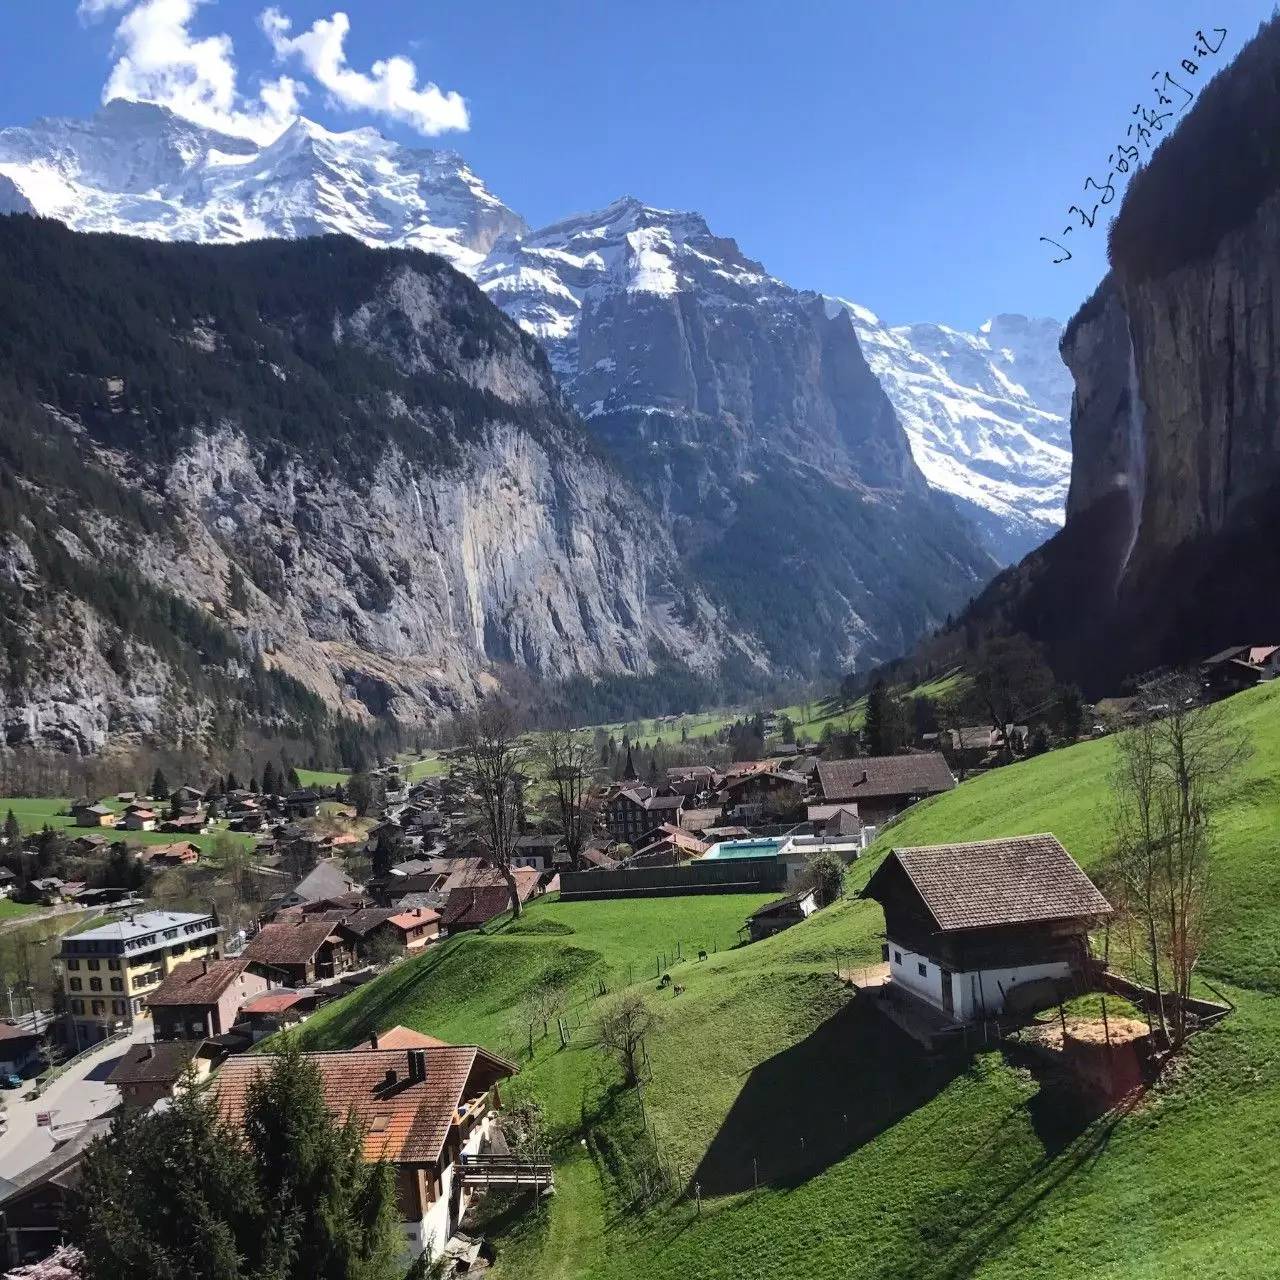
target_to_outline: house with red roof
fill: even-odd
[[[519,1071],[515,1065],[479,1047],[413,1042],[418,1033],[397,1027],[377,1039],[380,1047],[305,1054],[320,1075],[326,1106],[340,1121],[352,1116],[364,1132],[364,1156],[369,1162],[386,1160],[394,1167],[398,1208],[410,1256],[415,1258],[427,1250],[439,1258],[476,1192],[484,1189],[485,1179],[474,1164],[490,1140],[500,1102],[499,1084]],[[223,1066],[214,1085],[217,1106],[224,1120],[235,1128],[243,1123],[253,1081],[273,1064],[271,1054],[233,1056]],[[383,1047],[398,1039],[409,1047]]]

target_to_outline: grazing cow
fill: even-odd
[[[705,949],[700,949],[698,956],[698,961],[706,961],[708,954]]]
[[[673,990],[673,995],[678,996],[684,993],[685,987],[679,984],[675,984]]]

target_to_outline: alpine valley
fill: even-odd
[[[366,128],[336,135],[300,118],[267,146],[201,128],[156,105],[115,100],[88,121],[48,120],[0,131],[0,211],[0,239],[7,288],[0,303],[0,588],[5,596],[0,719],[6,743],[94,751],[116,737],[235,734],[247,721],[291,731],[386,716],[412,727],[469,703],[486,688],[531,677],[545,688],[645,688],[651,710],[675,710],[711,693],[876,664],[905,650],[1062,523],[1070,464],[1066,425],[1072,392],[1055,322],[1002,314],[972,334],[929,323],[891,328],[861,305],[787,286],[694,214],[659,210],[630,198],[534,231],[452,153],[403,147]]]

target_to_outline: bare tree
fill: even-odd
[[[543,1037],[547,1034],[550,1020],[564,1012],[568,1004],[568,996],[564,988],[543,977],[527,988],[521,1002],[522,1019],[528,1032],[532,1052],[533,1029],[541,1024]]]
[[[588,732],[566,728],[554,728],[539,735],[533,750],[533,761],[538,777],[544,788],[544,804],[563,838],[571,866],[576,869],[580,864],[582,851],[591,834],[598,808],[598,799],[593,792],[592,786],[598,765],[598,753]]]
[[[1199,687],[1193,678],[1180,674],[1147,684],[1141,692],[1138,722],[1118,739],[1118,767],[1112,784],[1115,797],[1118,866],[1143,925],[1161,1022],[1175,1044],[1181,1044],[1187,1033],[1186,1000],[1190,994],[1192,976],[1210,934],[1213,904],[1213,814],[1233,773],[1250,755],[1248,737],[1233,723],[1225,703],[1198,706]],[[1166,1018],[1161,997],[1160,961],[1167,963],[1170,991],[1178,997]]]
[[[529,749],[519,730],[514,711],[504,703],[492,703],[460,723],[458,736],[461,753],[454,773],[466,789],[465,806],[470,827],[492,865],[499,871],[508,889],[513,919],[521,914],[518,886],[512,867],[513,852],[521,829],[524,789],[528,779]]]
[[[627,1085],[638,1084],[644,1038],[659,1025],[661,1018],[638,993],[633,992],[621,996],[605,1010],[599,1021],[599,1046],[616,1058],[624,1070]]]

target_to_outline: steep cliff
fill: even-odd
[[[554,367],[597,439],[661,512],[691,570],[740,628],[761,640],[779,667],[814,675],[890,658],[957,607],[987,579],[996,565],[948,498],[929,489],[883,387],[866,362],[848,305],[786,286],[695,213],[661,210],[630,198],[496,245],[477,278],[490,297],[546,344]]]
[[[1124,675],[1160,664],[1190,662],[1229,644],[1271,641],[1280,631],[1280,601],[1269,587],[1280,567],[1280,156],[1274,142],[1280,127],[1280,19],[1272,19],[1233,64],[1206,86],[1192,111],[1134,180],[1111,232],[1111,273],[1066,329],[1062,351],[1076,383],[1072,414],[1072,478],[1064,532],[992,586],[977,607],[1043,639],[1061,672],[1100,692]]]
[[[750,643],[728,643],[713,607],[680,571],[672,542],[637,495],[599,455],[562,398],[541,349],[443,261],[414,253],[373,251],[342,239],[213,249],[71,234],[57,225],[14,217],[0,221],[0,485],[13,496],[0,517],[4,609],[0,717],[7,743],[92,749],[119,735],[177,737],[227,731],[226,708],[255,683],[283,687],[289,696],[252,699],[243,718],[287,725],[318,711],[423,724],[441,710],[467,704],[510,665],[541,679],[648,673],[664,662],[711,674],[730,652],[751,663]],[[130,616],[130,594],[148,606]]]

